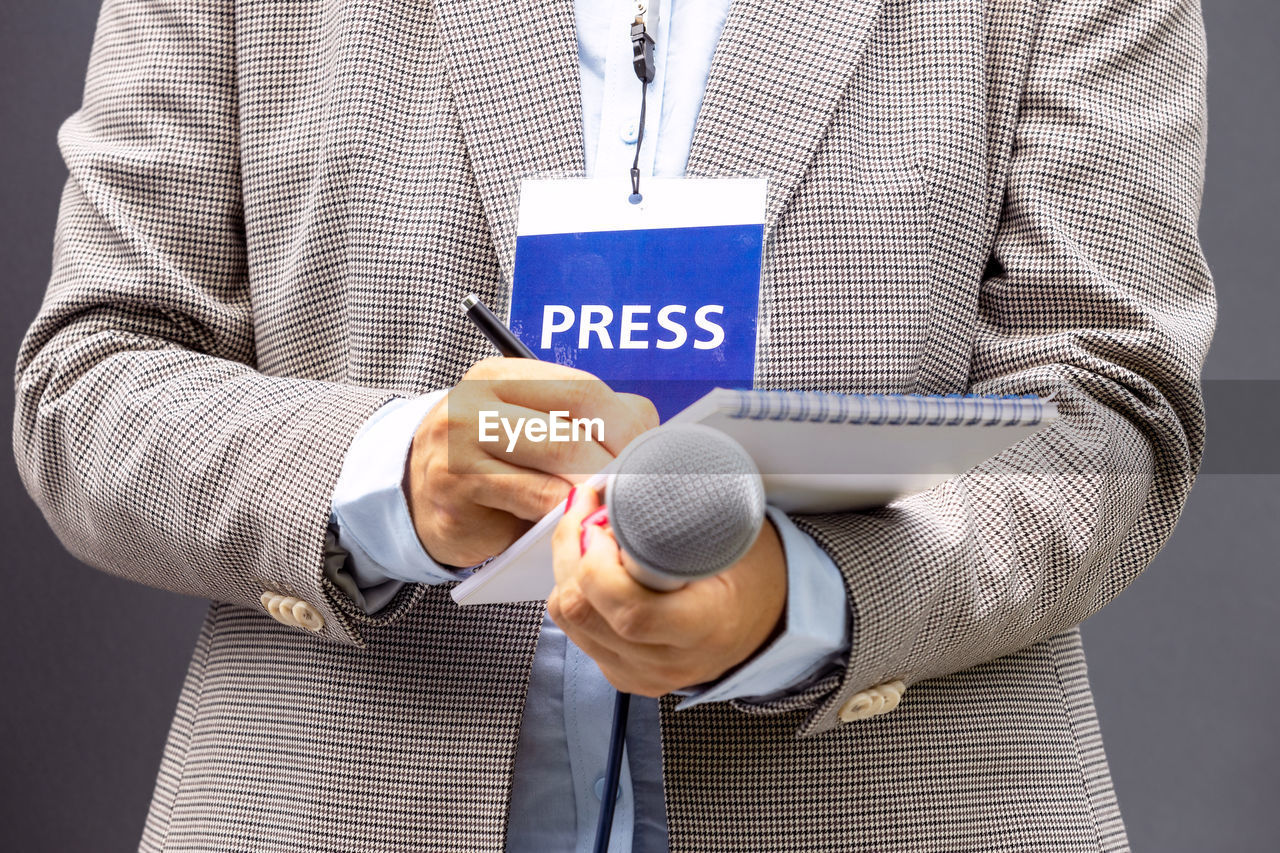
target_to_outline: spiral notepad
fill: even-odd
[[[724,414],[733,419],[870,425],[945,426],[1037,426],[1047,417],[1056,417],[1056,405],[1034,395],[1014,396],[950,395],[945,396],[852,394],[848,395],[814,392],[801,392],[715,389],[676,418],[684,422],[697,422],[711,414]]]
[[[1058,416],[1056,403],[1035,397],[876,395],[722,389],[718,387],[673,417],[669,423],[701,423],[720,430],[737,440],[753,458],[761,473],[769,503],[793,514],[856,510],[881,506],[900,496],[926,490],[987,460],[1053,422]],[[451,592],[460,605],[544,599],[554,586],[549,533],[563,513],[562,506],[544,518],[510,548]]]

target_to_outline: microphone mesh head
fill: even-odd
[[[741,559],[754,543],[764,519],[765,495],[757,467],[742,446],[722,432],[703,425],[664,426],[638,438],[624,450],[605,490],[611,526],[621,549],[647,569],[675,579],[688,581],[716,574]]]

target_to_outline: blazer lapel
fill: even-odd
[[[769,179],[767,231],[771,228],[805,172],[864,49],[868,35],[879,14],[882,0],[736,0],[732,7],[714,59],[689,158],[688,175],[763,176]]]
[[[533,175],[576,175],[584,169],[577,43],[572,0],[549,0],[509,7],[483,0],[438,0],[438,19],[464,136],[504,276],[509,283],[513,268],[516,221],[520,178]]]

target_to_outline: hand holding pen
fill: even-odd
[[[605,466],[636,436],[658,424],[656,411],[646,398],[615,392],[590,373],[538,360],[476,297],[468,297],[463,307],[505,357],[488,358],[476,363],[419,424],[411,448],[407,475],[410,513],[420,540],[431,558],[446,565],[471,567],[504,550],[532,524],[564,500],[573,486]],[[513,417],[548,416],[551,411],[568,411],[572,417],[600,418],[607,426],[602,440],[556,444],[519,441],[509,453],[507,442],[479,442],[481,412],[495,412]]]

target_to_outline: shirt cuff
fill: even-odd
[[[330,525],[340,547],[349,553],[342,570],[353,580],[359,596],[351,596],[369,612],[374,612],[391,600],[404,582],[436,584],[460,579],[464,575],[435,561],[423,548],[415,530],[404,491],[407,465],[414,435],[428,412],[447,394],[446,389],[413,398],[390,400],[364,424],[347,451],[333,496]],[[334,578],[339,585],[350,592],[350,584]]]
[[[676,710],[687,709],[703,703],[769,696],[799,689],[826,675],[831,668],[839,665],[849,646],[849,610],[843,578],[836,565],[814,539],[802,531],[780,510],[770,507],[766,510],[781,539],[788,572],[785,631],[761,652],[720,681],[689,691]]]

